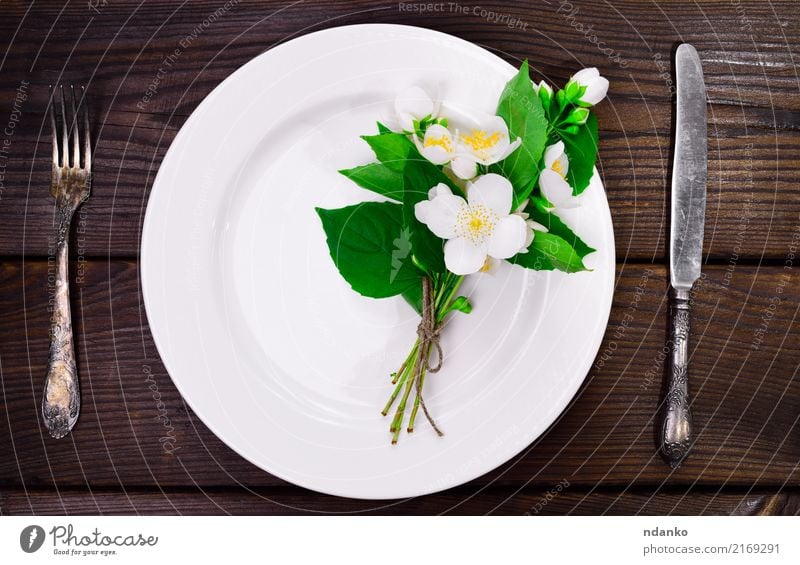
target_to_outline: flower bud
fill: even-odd
[[[590,112],[588,108],[578,107],[572,110],[568,116],[566,122],[572,124],[581,125],[585,124],[589,116]]]
[[[597,104],[604,99],[607,93],[609,85],[609,81],[600,75],[596,67],[582,69],[571,78],[566,87],[567,95],[569,99],[582,106],[592,106]]]

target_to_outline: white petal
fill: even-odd
[[[415,216],[419,222],[427,225],[428,223],[432,207],[433,207],[431,200],[424,200],[415,204],[414,210]]]
[[[572,197],[558,205],[558,209],[562,211],[570,209],[578,208],[580,206],[580,202],[579,198]]]
[[[452,136],[450,132],[447,128],[440,124],[431,124],[426,130],[425,134],[425,138],[428,138],[430,136],[437,138],[445,137],[449,140],[452,140]]]
[[[448,163],[451,159],[451,153],[440,146],[423,146],[420,148],[420,152],[425,159],[437,165],[442,165]]]
[[[400,118],[395,112],[391,111],[382,111],[380,117],[378,120],[380,122],[390,130],[394,132],[402,132],[403,128],[400,122]]]
[[[473,158],[465,156],[458,156],[450,162],[451,168],[457,177],[466,180],[472,179],[477,173],[477,163]]]
[[[520,253],[527,253],[531,244],[532,244],[535,237],[535,233],[533,229],[527,229],[526,232],[526,238],[524,246]]]
[[[579,85],[584,86],[588,85],[591,81],[600,76],[599,70],[595,66],[590,68],[585,68],[579,71],[572,76],[571,80],[577,82]]]
[[[440,183],[430,189],[428,193],[428,196],[431,200],[440,195],[452,195],[452,191],[445,183]]]
[[[552,164],[564,154],[564,145],[563,141],[558,141],[558,142],[549,146],[545,149],[544,156],[544,164],[547,169],[551,168]]]
[[[539,89],[543,89],[547,92],[552,95],[553,91],[549,84],[547,84],[543,79],[539,84],[537,90],[537,94]]]
[[[413,132],[415,128],[413,122],[415,118],[411,114],[405,113],[397,113],[397,121],[401,130],[407,132]]]
[[[512,185],[508,179],[497,174],[491,173],[481,176],[473,182],[467,188],[467,195],[470,206],[484,205],[491,210],[501,218],[509,214],[511,210],[513,191]]]
[[[488,254],[492,257],[499,259],[506,259],[511,257],[520,251],[525,245],[528,229],[525,221],[520,216],[514,215],[510,215],[503,218],[496,224],[488,243]]]
[[[489,165],[498,162],[507,152],[510,143],[507,125],[500,116],[485,115],[480,117],[474,126],[468,129],[466,133],[460,133],[457,140],[458,144],[457,152],[471,155],[477,161],[485,165]],[[494,143],[486,147],[481,143],[477,143],[476,135],[484,135],[484,141],[494,138]]]
[[[603,77],[597,77],[587,85],[587,89],[581,97],[581,101],[582,101],[588,104],[595,105],[604,99],[607,93],[609,85],[609,81]]]
[[[527,219],[526,223],[531,230],[539,231],[541,232],[548,233],[549,229],[543,225],[533,220]]]
[[[523,248],[517,253],[528,253],[530,246],[533,242],[535,238],[535,232],[531,225],[532,221],[526,221],[527,228],[526,231],[526,239]],[[544,230],[545,232],[548,230]]]
[[[419,221],[423,223],[438,237],[445,239],[450,239],[456,236],[456,216],[458,212],[462,207],[466,206],[466,202],[460,197],[450,194],[442,194],[431,200],[425,200],[420,202],[415,205],[415,215]]]
[[[434,110],[434,104],[430,97],[424,90],[417,86],[413,86],[399,93],[395,100],[395,110],[397,114],[406,114],[418,120],[432,114]],[[407,130],[409,131],[413,130],[413,127]]]
[[[555,206],[560,206],[568,202],[572,196],[572,189],[565,179],[560,175],[551,169],[545,169],[540,173],[539,182],[539,186],[545,198]]]
[[[423,156],[430,161],[436,164],[444,164],[450,161],[454,155],[454,142],[451,133],[444,127],[438,124],[434,124],[427,128],[425,134],[423,141],[419,149]]]
[[[507,125],[505,121],[502,117],[495,115],[490,115],[481,119],[480,124],[481,129],[483,129],[488,133],[502,133],[506,140],[509,138]]]
[[[444,251],[445,264],[448,270],[457,275],[468,275],[479,271],[482,267],[485,261],[487,255],[485,245],[474,245],[465,238],[459,237],[445,242]]]
[[[558,158],[555,162],[559,163],[560,169],[560,173],[562,177],[566,177],[569,169],[569,160],[567,155],[564,151]]]
[[[522,142],[521,138],[518,137],[514,142],[510,144],[501,152],[495,157],[492,163],[484,163],[487,164],[493,164],[494,162],[498,162],[506,158],[512,153],[520,146]]]

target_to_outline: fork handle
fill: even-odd
[[[56,244],[56,275],[54,301],[51,319],[49,356],[42,405],[42,415],[46,426],[51,436],[57,439],[66,436],[73,428],[77,420],[80,409],[80,395],[73,339],[68,279],[69,233],[73,210],[62,208],[59,212],[60,218]]]
[[[689,453],[693,441],[692,430],[692,421],[688,391],[688,341],[690,330],[690,290],[675,289],[672,307],[672,355],[661,431],[661,450],[668,463],[674,468],[678,467]]]

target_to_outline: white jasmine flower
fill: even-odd
[[[455,158],[451,161],[451,167],[456,176],[462,179],[472,179],[477,173],[477,164],[490,165],[502,160],[519,147],[522,139],[518,138],[511,143],[507,126],[504,120],[498,116],[483,116],[470,127],[457,132],[456,139],[457,146]]]
[[[604,99],[607,93],[609,85],[609,81],[601,75],[596,67],[582,69],[572,76],[569,82],[574,82],[581,86],[586,87],[586,90],[577,102],[583,103],[584,105],[591,106],[597,104]]]
[[[444,126],[437,124],[433,124],[426,129],[422,142],[417,139],[417,136],[413,136],[419,151],[425,158],[435,164],[440,165],[445,164],[451,161],[455,155],[455,143],[449,130]]]
[[[399,93],[396,98],[394,103],[395,117],[398,124],[405,132],[415,132],[414,121],[419,121],[427,117],[436,118],[439,111],[439,103],[435,101],[421,88],[417,86],[413,86]]]
[[[458,275],[467,275],[480,271],[486,263],[488,257],[496,259],[506,259],[526,249],[528,227],[525,220],[519,215],[511,213],[513,185],[505,178],[496,174],[486,174],[467,185],[467,200],[453,194],[446,185],[440,184],[429,190],[429,199],[415,204],[415,216],[438,237],[447,240],[444,247],[444,258],[447,269]]]
[[[545,148],[544,157],[545,168],[540,173],[538,184],[543,196],[556,207],[565,208],[571,208],[577,205],[572,196],[572,189],[566,179],[570,162],[564,150],[563,140]]]

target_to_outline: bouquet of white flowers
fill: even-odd
[[[411,87],[395,99],[396,128],[378,123],[378,134],[363,137],[375,153],[378,162],[339,171],[362,187],[386,197],[384,202],[366,202],[334,210],[318,209],[332,259],[342,276],[356,292],[374,299],[402,295],[421,316],[417,339],[406,359],[391,377],[394,388],[382,413],[386,415],[400,398],[389,428],[393,443],[398,442],[410,398],[414,394],[406,431],[412,432],[420,407],[437,433],[442,434],[425,405],[422,392],[426,374],[440,370],[443,360],[439,337],[444,322],[452,312],[468,313],[473,309],[468,297],[458,294],[464,276],[492,270],[494,263],[504,260],[524,268],[573,273],[586,270],[582,258],[594,251],[559,218],[558,210],[578,205],[576,197],[590,184],[597,154],[597,122],[590,108],[605,97],[609,82],[594,68],[578,71],[561,90],[555,91],[544,82],[533,84],[525,61],[500,95],[495,115],[462,117],[459,129],[450,127],[446,104],[432,100],[420,87]]]

